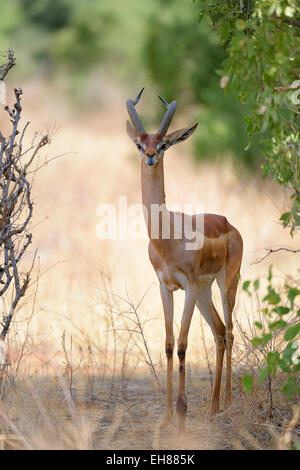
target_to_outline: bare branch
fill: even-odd
[[[292,253],[296,253],[300,252],[300,249],[296,249],[296,250],[288,248],[282,247],[274,249],[270,248],[266,248],[265,250],[267,251],[266,255],[265,255],[261,258],[252,263],[251,264],[251,265],[259,263],[266,259],[270,254],[275,253],[281,251],[286,251]]]
[[[10,302],[7,315],[2,314],[2,323],[1,340],[4,341],[20,300],[25,294],[30,282],[31,273],[33,269],[36,255],[34,254],[31,266],[25,272],[21,271],[21,263],[25,253],[32,241],[32,235],[28,230],[33,213],[33,205],[31,195],[33,177],[29,178],[28,173],[35,175],[36,171],[28,171],[43,147],[49,143],[49,135],[44,135],[38,140],[34,137],[28,149],[23,150],[23,141],[29,126],[29,121],[19,130],[22,111],[21,98],[23,93],[21,88],[14,88],[15,102],[13,106],[5,106],[12,126],[9,136],[5,136],[0,130],[0,297],[9,294]],[[6,64],[0,66],[0,79],[3,80],[7,75],[9,71],[15,64],[14,52],[10,50],[5,55],[8,59]],[[4,366],[0,364],[0,374]]]
[[[15,65],[16,61],[13,50],[12,49],[8,49],[8,50],[3,56],[8,58],[7,63],[0,66],[0,80],[3,81],[6,76],[13,66]]]
[[[296,90],[300,88],[300,85],[291,85],[289,86],[284,86],[276,87],[275,86],[274,91],[278,92],[285,91],[289,91]]]

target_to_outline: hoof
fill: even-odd
[[[182,394],[178,396],[176,403],[176,409],[179,414],[186,414],[187,410],[187,398],[185,394],[186,393],[182,393]]]
[[[187,398],[185,394],[184,393],[180,395],[179,395],[177,399],[176,406],[176,423],[178,428],[183,429],[184,429],[185,422],[187,411]]]

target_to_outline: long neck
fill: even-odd
[[[141,167],[141,176],[142,196],[142,200],[145,212],[145,219],[149,237],[159,251],[160,250],[169,247],[170,241],[170,236],[168,236],[168,227],[173,224],[169,219],[171,213],[167,210],[164,185],[164,176],[163,159],[160,159],[154,167],[150,167],[146,165],[144,160],[142,158]]]
[[[141,158],[141,176],[142,196],[142,200],[143,204],[147,209],[150,214],[151,210],[151,205],[156,204],[165,204],[164,176],[163,162],[162,158],[154,167],[147,166]]]

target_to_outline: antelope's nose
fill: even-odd
[[[154,157],[156,157],[155,152],[151,153],[153,152],[146,152],[146,164],[149,166],[153,166],[157,163],[157,159]]]

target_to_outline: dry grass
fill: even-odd
[[[59,100],[54,92],[37,83],[24,87],[24,118],[31,121],[31,128],[42,132],[48,126],[58,128],[48,151],[53,156],[68,153],[39,171],[34,186],[35,201],[34,240],[31,253],[38,247],[39,261],[37,268],[38,282],[33,283],[29,295],[17,314],[9,338],[11,365],[8,371],[0,413],[2,420],[1,441],[4,448],[22,448],[115,449],[184,448],[203,449],[276,448],[279,436],[292,420],[292,410],[278,391],[278,384],[274,384],[275,409],[272,416],[268,416],[268,390],[262,388],[249,397],[241,393],[240,374],[251,365],[252,358],[245,355],[249,330],[255,319],[255,309],[246,295],[239,292],[237,297],[234,360],[234,398],[230,416],[221,415],[212,422],[208,418],[211,384],[210,370],[214,371],[214,343],[211,333],[195,311],[189,337],[187,386],[189,406],[186,436],[179,439],[173,423],[169,425],[168,431],[158,432],[158,425],[164,398],[164,324],[157,280],[147,255],[147,240],[99,240],[96,235],[97,220],[96,209],[102,203],[117,203],[119,195],[127,195],[129,204],[140,202],[140,181],[139,156],[125,133],[126,116],[122,97],[112,91],[112,106],[95,112],[72,113]],[[204,203],[205,211],[223,214],[239,229],[244,239],[245,250],[241,275],[246,280],[265,275],[267,266],[272,262],[277,268],[278,275],[297,275],[297,256],[282,252],[273,255],[260,264],[251,264],[264,253],[264,248],[287,245],[293,247],[289,234],[277,222],[288,201],[288,196],[269,181],[262,182],[259,176],[239,175],[231,163],[194,165],[187,142],[169,151],[165,159],[166,191],[168,203]],[[184,295],[177,293],[175,299],[175,330],[177,334]],[[216,309],[221,310],[219,295],[215,292]],[[2,110],[0,116],[1,129],[5,128]],[[134,322],[139,322],[138,332],[132,331]]]

